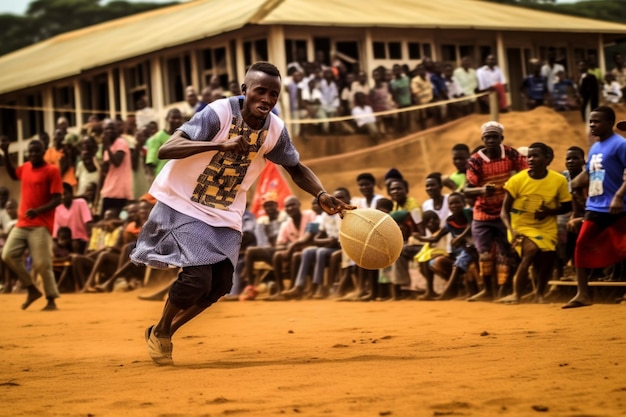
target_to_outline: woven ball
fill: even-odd
[[[403,245],[403,238],[401,230],[392,217],[380,210],[369,209],[358,209],[346,211],[342,220],[339,233],[339,240],[342,248],[349,257],[359,266],[366,269],[374,270],[384,268],[395,262],[400,255]]]

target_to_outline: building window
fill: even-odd
[[[418,60],[422,58],[421,44],[420,43],[412,42],[408,42],[408,47],[409,59],[414,60]]]
[[[441,46],[441,61],[446,62],[456,62],[457,60],[457,56],[456,45],[452,44],[444,44],[442,45]]]
[[[53,99],[54,115],[55,121],[60,117],[65,117],[68,121],[70,126],[76,126],[75,104],[74,97],[74,91],[72,86],[65,86],[61,87],[53,87]]]
[[[191,70],[189,54],[184,54],[179,56],[166,58],[165,61],[165,71],[164,78],[166,98],[166,103],[172,103],[182,101],[185,99],[184,89],[191,84]]]
[[[131,111],[135,111],[137,102],[141,97],[146,97],[148,101],[148,105],[151,105],[150,96],[150,62],[146,60],[135,65],[124,69],[125,73],[125,78],[128,108]]]
[[[306,40],[286,39],[285,42],[286,64],[288,65],[291,63],[297,63],[301,64],[308,61],[307,56],[307,50],[308,44]]]
[[[220,80],[221,87],[227,89],[228,77],[227,51],[226,47],[218,47],[216,48],[208,48],[201,51],[200,69],[201,73],[201,77],[200,77],[203,87],[209,85],[212,78],[215,74]]]
[[[24,130],[24,137],[31,137],[43,131],[43,111],[39,110],[28,110],[26,113],[26,118],[25,122],[23,126]],[[34,95],[26,95],[26,106],[29,107],[42,108],[42,99],[41,94],[36,94]]]
[[[248,41],[244,42],[243,46],[244,50],[244,62],[246,68],[258,61],[268,61],[268,47],[266,39],[260,39],[258,40]]]
[[[377,41],[372,43],[373,49],[373,53],[374,59],[383,60],[403,60],[402,47],[402,43],[398,41],[391,41],[387,42]]]

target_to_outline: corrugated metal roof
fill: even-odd
[[[352,0],[248,0],[244,1],[226,0],[197,0],[116,20],[63,34],[1,57],[0,62],[0,94],[79,74],[83,71],[141,55],[241,28],[247,24],[274,25],[284,24],[289,25],[386,27],[499,30],[508,31],[553,31],[591,33],[626,33],[626,25],[579,18],[474,0],[395,0],[356,2]]]

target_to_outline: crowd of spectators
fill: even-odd
[[[266,195],[263,202],[264,216],[257,219],[249,212],[239,264],[236,268],[232,292],[224,300],[253,299],[261,288],[270,290],[269,301],[333,297],[339,300],[420,299],[447,299],[460,294],[472,300],[502,298],[506,303],[519,302],[528,282],[533,282],[535,299],[542,302],[548,277],[569,275],[576,233],[584,210],[584,188],[566,187],[583,169],[585,151],[570,147],[566,156],[568,170],[545,189],[555,191],[553,200],[545,199],[544,204],[558,203],[544,216],[559,223],[559,245],[544,247],[515,233],[516,198],[508,181],[513,173],[528,170],[526,156],[501,144],[504,128],[495,122],[482,129],[483,148],[470,151],[463,143],[452,148],[452,159],[457,171],[448,175],[430,173],[423,184],[430,199],[421,204],[409,195],[409,185],[398,170],[392,168],[384,178],[386,197],[375,192],[376,177],[364,172],[355,179],[362,196],[352,197],[346,184],[334,190],[335,197],[363,208],[375,208],[390,213],[404,232],[405,246],[400,258],[387,270],[371,271],[360,269],[342,253],[338,238],[340,218],[322,213],[314,199],[308,210],[293,196],[284,201],[285,212],[279,210],[275,195]],[[199,96],[194,87],[187,87],[184,106],[169,109],[162,122],[144,97],[138,101],[136,113],[124,121],[91,117],[78,133],[70,132],[67,119],[59,118],[52,136],[42,132],[34,143],[41,145],[44,163],[58,167],[61,185],[50,231],[54,242],[50,262],[61,291],[104,292],[118,288],[133,289],[141,285],[144,269],[129,262],[128,256],[154,202],[147,189],[167,162],[158,158],[158,149],[187,120],[214,100],[241,94],[238,83],[232,80],[226,90],[215,77]],[[322,61],[290,63],[284,82],[291,120],[320,119],[319,123],[291,125],[293,137],[336,132],[367,134],[374,143],[387,134],[402,134],[476,111],[488,111],[483,97],[450,103],[445,101],[488,91],[497,93],[500,110],[507,111],[506,93],[510,86],[491,54],[477,70],[466,56],[458,69],[426,58],[413,69],[401,65],[375,68],[370,80],[365,72],[347,73],[339,60],[326,65]],[[580,108],[586,121],[589,106],[596,108],[600,100],[615,106],[623,100],[626,81],[623,56],[615,55],[615,68],[604,76],[592,62],[580,61],[577,81],[570,80],[552,52],[545,64],[532,59],[529,74],[519,87],[528,109],[544,105],[560,110]],[[7,187],[0,188],[0,248],[16,224],[18,202],[10,198]],[[3,256],[0,266],[3,293],[24,289]],[[534,159],[542,159],[545,170],[554,156],[549,146],[535,143],[528,148]],[[39,273],[32,249],[19,253],[19,260],[33,276]],[[378,117],[378,112],[437,102],[442,104]],[[416,288],[410,268],[413,261],[426,282],[425,288]],[[448,282],[441,294],[436,293],[434,285],[436,275]],[[609,271],[594,271],[594,278],[613,279],[620,278]],[[560,254],[552,269],[552,258],[535,256],[538,251]],[[535,264],[536,280],[529,280],[527,270]],[[329,118],[349,115],[355,119],[329,122]],[[42,295],[28,289],[30,303]],[[518,249],[517,253],[506,236],[507,227]],[[8,159],[7,138],[3,138],[2,150]]]

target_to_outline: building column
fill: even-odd
[[[199,95],[204,87],[201,82],[199,77],[198,56],[196,48],[189,51],[190,57],[190,64],[191,78],[190,82],[192,86],[196,89]]]
[[[124,68],[120,67],[119,70],[119,86],[120,108],[120,113],[122,120],[126,120],[128,115],[127,100],[125,74]]]
[[[154,57],[150,59],[151,87],[150,105],[156,112],[158,116],[158,124],[161,125],[162,121],[161,122],[164,105],[163,77],[161,65],[161,61],[159,57]]]
[[[80,81],[77,77],[73,82],[74,95],[75,107],[75,111],[76,127],[79,128],[83,125],[83,109],[81,97]]]
[[[109,116],[111,119],[115,119],[117,114],[116,101],[116,94],[115,89],[113,69],[109,69],[107,72],[108,87],[109,101]]]
[[[374,68],[373,57],[373,40],[372,35],[370,29],[366,29],[364,33],[363,50],[363,58],[362,60],[364,64],[362,69],[367,75],[370,80],[372,72]]]
[[[42,105],[44,109],[43,113],[44,131],[48,132],[52,138],[56,126],[56,122],[54,118],[54,105],[52,91],[52,87],[48,86],[48,87],[43,88],[42,95]]]
[[[600,69],[607,69],[602,71],[604,75],[605,73],[611,70],[606,66],[606,58],[604,48],[604,43],[603,34],[598,34],[598,65]],[[599,82],[603,82],[605,80],[598,80]]]
[[[243,41],[241,37],[236,38],[236,49],[235,53],[236,57],[236,66],[237,74],[235,74],[236,77],[242,84],[245,77],[245,61],[244,54]]]
[[[283,79],[287,77],[287,66],[285,48],[285,41],[284,30],[282,26],[272,26],[269,28],[268,39],[268,60],[276,66],[282,75]],[[289,126],[291,120],[289,94],[284,93],[281,94],[279,99],[281,116]]]

